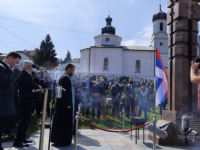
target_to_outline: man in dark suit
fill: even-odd
[[[85,75],[85,80],[81,83],[82,97],[82,112],[86,114],[87,115],[89,115],[89,106],[91,94],[91,89],[93,85],[93,84],[89,79],[89,75]]]
[[[12,119],[17,113],[17,109],[16,111],[14,99],[15,93],[14,85],[17,79],[19,78],[21,69],[20,68],[19,66],[15,66],[15,64],[19,64],[21,57],[18,53],[14,52],[10,52],[7,56],[3,61],[0,61],[0,150],[3,150],[2,146],[1,148],[2,140],[2,134],[6,128],[9,124],[12,124]],[[12,67],[12,71],[11,69]]]
[[[116,78],[114,81],[114,84],[111,89],[112,95],[112,102],[113,106],[112,113],[113,115],[120,112],[120,102],[122,89],[120,85],[119,84],[118,80]],[[117,117],[120,118],[120,116]]]
[[[31,117],[31,108],[32,104],[34,101],[34,94],[36,94],[31,91],[34,89],[42,89],[42,87],[36,84],[33,79],[31,75],[32,66],[32,62],[27,60],[26,59],[23,63],[23,69],[21,73],[21,76],[18,83],[19,89],[19,106],[20,112],[19,119],[20,121],[18,126],[17,133],[15,141],[13,145],[15,147],[28,147],[29,145],[24,143],[30,143],[33,141],[30,141],[26,140],[26,134]]]
[[[125,92],[127,96],[127,103],[126,112],[128,119],[130,115],[130,106],[131,108],[131,113],[134,117],[135,113],[135,109],[134,111],[135,105],[135,86],[133,84],[133,79],[131,78],[129,78],[129,83],[130,84],[126,85],[125,90]]]
[[[97,111],[97,116],[96,114],[97,118],[100,118],[100,114],[101,116],[100,112],[101,102],[100,95],[102,88],[100,85],[99,80],[97,79],[95,84],[93,86],[91,90],[92,94],[92,117],[95,117],[95,108]]]
[[[108,85],[105,81],[105,76],[101,76],[100,81],[102,82],[100,84],[102,88],[101,95],[100,95],[102,103],[103,113],[104,118],[106,115],[106,101],[108,90]]]

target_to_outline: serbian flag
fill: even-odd
[[[163,63],[158,49],[156,49],[156,70],[155,68],[157,78],[157,82],[156,97],[156,104],[155,102],[156,107],[160,104],[164,102],[167,97],[168,86],[167,73]]]

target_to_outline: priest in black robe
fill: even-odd
[[[56,111],[53,118],[52,133],[51,138],[51,142],[54,143],[55,146],[67,146],[71,145],[72,139],[72,132],[74,115],[75,115],[73,110],[74,108],[75,95],[73,86],[71,78],[74,72],[75,66],[71,64],[68,64],[66,67],[65,71],[67,72],[63,73],[59,80],[59,85],[63,87],[66,91],[62,91],[62,96],[61,98],[57,98],[56,105]]]

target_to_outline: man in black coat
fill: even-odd
[[[32,66],[32,62],[27,60],[26,59],[23,63],[23,69],[21,73],[21,76],[18,83],[19,89],[19,106],[20,112],[19,119],[20,121],[18,126],[17,133],[15,141],[13,145],[15,147],[28,147],[29,145],[24,143],[32,143],[32,141],[30,141],[26,140],[26,134],[31,117],[31,108],[32,104],[34,101],[34,94],[36,94],[31,91],[34,89],[42,89],[42,87],[36,84],[33,79],[31,75]]]
[[[66,91],[62,91],[62,96],[61,98],[57,98],[56,105],[56,111],[54,115],[53,123],[52,128],[51,142],[53,142],[55,146],[67,146],[71,145],[72,139],[73,121],[74,123],[73,119],[75,115],[73,111],[74,111],[75,105],[74,106],[75,100],[75,92],[71,78],[74,72],[75,66],[71,64],[68,64],[66,67],[66,72],[62,74],[62,75],[59,80],[59,85],[63,87]]]
[[[6,128],[9,124],[12,124],[12,119],[17,113],[16,106],[14,100],[15,92],[14,85],[16,81],[20,75],[20,71],[21,71],[20,67],[16,66],[15,65],[15,64],[19,64],[21,57],[18,53],[14,52],[10,52],[7,56],[3,61],[0,61],[0,150],[3,150],[2,146],[1,148],[2,140],[2,134]],[[11,69],[12,67],[12,71]]]
[[[130,84],[126,85],[125,90],[125,92],[127,96],[127,103],[126,112],[128,119],[130,115],[130,106],[131,108],[131,114],[134,116],[136,114],[134,108],[135,110],[135,86],[133,84],[133,79],[131,78],[129,78],[129,83]]]
[[[105,76],[101,76],[100,81],[101,79],[100,85],[102,88],[100,97],[101,97],[103,111],[102,111],[104,118],[106,115],[106,110],[107,112],[106,107],[106,101],[108,90],[108,85],[105,81]]]

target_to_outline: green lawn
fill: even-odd
[[[122,128],[122,115],[120,115],[120,118],[114,117],[116,118],[111,118],[102,120],[98,120],[86,118],[81,115],[80,117],[91,124],[92,124],[99,127],[106,129],[117,129],[121,130]],[[124,128],[127,129],[131,129],[131,119],[128,119],[126,116],[125,118],[125,124]],[[92,129],[92,128],[86,125],[81,121],[79,123],[79,129]],[[154,114],[152,113],[153,111],[153,109],[151,109],[152,112],[148,113],[148,121],[153,121],[153,116]],[[161,119],[161,115],[157,114],[156,116],[157,120],[160,120]],[[159,109],[161,108],[157,107],[156,109],[156,113],[159,113]],[[144,117],[144,113],[142,113],[141,117]],[[102,115],[101,117],[103,117]]]

